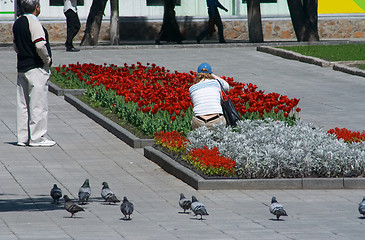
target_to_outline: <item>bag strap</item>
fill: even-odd
[[[221,90],[221,92],[223,92],[227,100],[228,97],[224,89],[223,88],[222,84],[221,83],[218,79],[216,79],[220,86]]]

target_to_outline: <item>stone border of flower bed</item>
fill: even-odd
[[[133,148],[142,148],[146,146],[151,146],[155,143],[154,139],[141,139],[137,137],[119,125],[90,107],[86,104],[73,95],[65,92],[64,97],[65,101],[66,101],[93,120],[106,129],[114,135],[126,143]]]
[[[285,189],[360,189],[365,188],[365,178],[313,178],[279,179],[205,179],[200,176],[171,158],[167,155],[156,149],[151,146],[146,146],[144,149],[144,156],[157,164],[167,172],[186,183],[197,190],[228,190],[232,189],[245,190]]]
[[[314,57],[308,56],[303,55],[298,53],[283,49],[267,46],[260,46],[256,48],[256,50],[262,52],[267,53],[287,59],[300,61],[306,63],[317,65],[323,67],[332,67],[333,70],[340,71],[346,73],[363,77],[365,77],[365,71],[354,67],[350,67],[343,64],[334,62],[326,61],[322,59]]]
[[[53,93],[58,96],[64,96],[66,94],[71,94],[77,96],[82,96],[85,91],[85,89],[63,89],[58,86],[55,84],[51,82],[49,82],[49,91]]]

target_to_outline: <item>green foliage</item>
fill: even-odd
[[[76,74],[70,71],[65,71],[61,68],[60,67],[61,71],[59,73],[55,68],[51,68],[51,74],[50,81],[55,84],[61,88],[66,89],[84,89],[88,88],[86,83],[81,81],[77,78]]]
[[[131,102],[126,102],[125,97],[117,95],[114,91],[110,90],[106,90],[104,86],[100,85],[93,88],[88,88],[85,93],[89,97],[94,100],[100,103],[102,107],[108,108],[118,115],[118,117],[129,122],[129,123],[133,125],[149,136],[153,136],[155,132],[162,131],[173,131],[173,130],[185,132],[190,131],[191,129],[192,108],[190,107],[186,113],[185,112],[186,116],[177,115],[174,121],[170,120],[172,116],[166,111],[158,111],[155,115],[150,111],[145,113],[140,110],[137,103]],[[153,108],[153,105],[150,107]]]

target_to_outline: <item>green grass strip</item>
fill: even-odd
[[[358,61],[365,60],[365,44],[343,44],[341,45],[321,45],[301,46],[279,47],[280,48],[296,52],[307,56],[311,56],[323,59],[329,61]]]

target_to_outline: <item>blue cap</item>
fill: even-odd
[[[201,63],[198,68],[197,72],[200,73],[212,73],[212,69],[210,65],[207,63]]]

